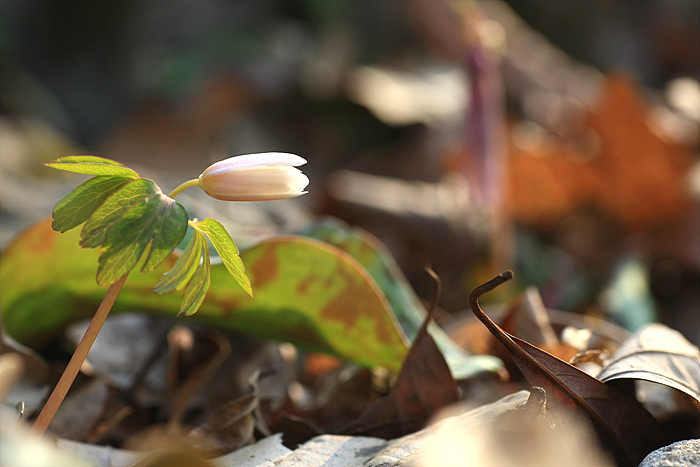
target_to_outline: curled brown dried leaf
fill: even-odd
[[[473,290],[469,297],[470,307],[475,315],[506,348],[518,367],[530,384],[541,387],[547,391],[547,399],[553,409],[553,416],[559,411],[576,409],[584,413],[591,422],[603,446],[612,451],[620,465],[637,466],[648,453],[661,446],[661,438],[656,421],[639,402],[597,379],[592,377],[575,367],[504,331],[485,314],[479,305],[478,300],[480,296],[512,278],[512,272],[507,271]]]
[[[410,350],[405,359],[396,381],[388,396],[378,401],[366,411],[349,427],[341,431],[347,434],[383,437],[387,439],[399,437],[422,428],[440,409],[459,400],[459,389],[442,354],[427,330],[440,296],[441,284],[437,275],[427,266],[426,273],[433,279],[435,286],[434,300],[429,312]]]

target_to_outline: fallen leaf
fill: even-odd
[[[413,289],[394,258],[382,242],[365,230],[345,225],[335,219],[326,219],[320,222],[310,224],[302,231],[303,235],[321,240],[339,248],[349,254],[359,262],[371,276],[385,295],[404,332],[411,341],[416,337],[425,319],[427,312],[422,302]],[[450,367],[454,378],[460,380],[467,379],[476,375],[486,373],[498,373],[503,367],[501,360],[491,355],[474,355],[467,352],[453,341],[436,323],[429,323],[428,331],[435,341]]]
[[[386,299],[374,281],[357,261],[342,250],[320,241],[296,236],[270,238],[241,254],[255,291],[254,299],[247,295],[221,263],[211,265],[211,287],[198,313],[186,318],[224,329],[235,329],[261,337],[290,342],[307,350],[324,352],[367,366],[383,366],[397,372],[407,352],[407,341]],[[68,324],[91,316],[106,293],[94,281],[98,251],[79,248],[77,229],[59,235],[50,228],[50,220],[44,220],[19,235],[3,253],[0,263],[0,301],[3,328],[16,340],[35,349],[45,346]],[[180,306],[182,291],[161,296],[151,291],[161,274],[174,264],[178,257],[171,255],[154,271],[142,274],[131,273],[111,312],[140,311],[173,318]]]
[[[544,388],[547,392],[547,399],[556,409],[552,412],[556,415],[558,410],[579,409],[588,416],[603,446],[612,451],[621,465],[636,466],[650,452],[660,446],[660,435],[656,421],[639,402],[628,397],[619,391],[588,375],[577,368],[505,332],[490,319],[481,309],[478,302],[480,296],[512,278],[512,273],[507,271],[473,290],[469,297],[471,309],[487,328],[506,348],[518,367],[530,384]]]
[[[193,399],[211,379],[214,373],[226,359],[231,350],[229,341],[220,331],[213,329],[206,329],[196,332],[179,324],[170,329],[167,335],[168,364],[165,378],[168,384],[165,406],[167,422],[150,425],[132,434],[124,441],[123,447],[134,450],[147,451],[163,447],[203,450],[213,449],[201,439],[197,440],[186,438],[192,427],[185,423],[187,413],[193,406]]]
[[[355,365],[347,364],[319,375],[304,374],[287,388],[285,405],[277,410],[271,410],[261,397],[261,412],[271,432],[284,432],[284,443],[290,447],[297,446],[321,434],[342,432],[349,422],[356,419],[379,397],[375,377],[370,370]]]
[[[700,409],[700,349],[691,343],[679,332],[661,324],[654,323],[646,326],[629,338],[618,350],[601,370],[597,378],[605,382],[623,379],[632,379],[643,380],[668,386],[678,390],[691,397],[696,406]]]
[[[531,138],[519,144],[519,138],[514,138],[509,165],[509,203],[517,220],[528,225],[555,226],[566,216],[579,209],[593,206],[610,218],[615,219],[628,230],[637,231],[652,228],[670,220],[681,218],[691,206],[691,197],[685,188],[687,172],[692,164],[692,157],[689,149],[663,140],[648,126],[648,112],[633,83],[627,77],[611,76],[607,79],[598,104],[590,110],[579,129],[579,134],[569,139]]]
[[[499,325],[512,334],[516,334],[538,346],[543,347],[553,347],[557,345],[559,341],[553,329],[541,297],[536,287],[530,285],[521,296],[517,298],[507,310],[505,315]]]
[[[0,355],[0,375],[2,378],[0,381],[0,402],[4,401],[5,397],[18,382],[22,379],[25,365],[21,355],[13,352],[8,352]]]
[[[467,415],[448,410],[442,413],[431,439],[418,453],[415,465],[419,467],[459,467],[467,465],[485,467],[556,467],[565,466],[588,467],[611,467],[615,465],[609,455],[601,450],[590,425],[577,414],[569,411],[557,415],[567,420],[566,424],[550,425],[547,415],[546,397],[542,388],[533,388],[527,401],[497,415],[493,414],[497,409],[503,410],[505,399],[484,407],[491,410],[491,417],[474,417],[471,421]],[[516,392],[512,397],[521,394]],[[458,406],[456,410],[464,410]]]
[[[206,329],[196,333],[180,324],[170,330],[167,337],[169,354],[167,379],[169,384],[169,425],[180,425],[183,421],[194,396],[209,382],[216,371],[231,353],[231,346],[228,340],[221,332],[214,329]]]
[[[337,427],[347,425],[348,421],[358,417],[379,397],[375,378],[369,370],[360,367],[347,365],[315,379],[312,388],[314,394],[313,413],[313,419],[318,426],[331,427],[330,432]]]
[[[459,400],[459,390],[446,362],[435,342],[427,330],[432,318],[432,313],[436,307],[440,292],[439,278],[430,269],[428,273],[436,280],[436,292],[433,304],[403,364],[396,381],[389,394],[375,403],[347,428],[341,431],[346,434],[381,437],[387,439],[396,438],[416,431],[424,426],[440,409]]]
[[[211,413],[188,434],[189,439],[202,440],[209,449],[209,451],[214,450],[221,454],[231,452],[253,441],[253,435],[256,424],[256,420],[254,415],[259,403],[258,386],[259,371],[254,371],[249,380],[249,392],[224,404]]]
[[[91,433],[101,420],[106,410],[110,393],[109,387],[102,379],[94,378],[85,385],[69,393],[51,422],[49,426],[49,431],[66,439],[81,440]]]
[[[575,349],[559,340],[553,328],[548,314],[538,290],[535,286],[529,286],[521,296],[516,298],[506,310],[505,315],[499,322],[500,328],[512,335],[518,335],[522,339],[565,361],[569,361],[578,353]],[[492,335],[490,353],[503,359],[510,374],[517,374],[513,367],[514,363],[507,354],[506,350]]]

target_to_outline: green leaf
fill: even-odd
[[[202,246],[200,253],[202,260],[192,278],[185,291],[184,297],[182,301],[178,315],[184,314],[190,316],[197,312],[205,298],[210,287],[211,281],[211,272],[209,251],[209,247],[202,232],[195,229],[195,235],[202,237],[200,242]]]
[[[193,227],[205,233],[217,251],[222,261],[226,268],[244,290],[251,296],[253,296],[253,291],[249,279],[245,273],[245,266],[240,258],[238,249],[230,235],[223,225],[215,219],[209,218],[199,222],[193,223]]]
[[[140,176],[133,170],[116,161],[96,156],[67,156],[45,164],[46,166],[60,170],[83,174],[94,175],[113,175],[135,179]]]
[[[131,180],[130,178],[114,176],[99,176],[91,179],[80,185],[58,202],[53,212],[53,222],[52,226],[54,230],[62,232],[72,229],[86,221],[104,200],[121,187]]]
[[[145,271],[150,271],[162,261],[180,242],[186,233],[187,223],[187,217],[183,208],[172,199],[160,193],[143,199],[129,209],[111,225],[102,246],[97,275],[97,283],[104,286],[114,282],[133,268],[141,257],[150,241],[154,242],[150,250],[144,267]]]
[[[131,208],[147,197],[161,193],[160,189],[153,181],[146,179],[137,179],[126,184],[104,201],[88,220],[82,229],[80,241],[80,246],[84,247],[93,248],[103,244],[111,227]]]
[[[410,340],[414,339],[425,319],[427,312],[420,299],[415,293],[398,265],[387,249],[378,239],[362,229],[349,227],[336,220],[331,219],[312,224],[305,229],[303,234],[329,243],[348,253],[360,263],[372,277],[384,293],[402,328]],[[488,355],[468,355],[465,350],[458,345],[435,323],[431,323],[427,329],[443,354],[455,379],[466,379],[480,373],[489,372],[497,372],[503,368],[503,362],[496,357]]]
[[[175,263],[173,267],[161,276],[158,283],[152,291],[162,294],[170,293],[184,287],[191,278],[198,266],[201,255],[203,236],[196,233],[193,233],[187,246]]]
[[[178,203],[171,198],[159,194],[162,204],[157,214],[157,220],[152,227],[153,237],[150,250],[145,262],[141,269],[141,272],[150,272],[160,265],[167,256],[171,254],[176,247],[180,244],[186,233],[188,224],[188,218],[185,209]]]
[[[181,241],[187,231],[187,214],[183,207],[172,199],[164,195],[153,181],[146,179],[127,180],[108,195],[103,196],[104,200],[88,219],[81,232],[80,246],[91,248],[102,246],[97,275],[97,282],[101,285],[108,285],[133,269],[150,244],[141,272],[147,272],[153,270],[168,256]]]
[[[253,299],[241,287],[232,287],[230,274],[223,264],[211,264],[211,287],[197,314],[187,318],[224,329],[235,329],[261,337],[294,343],[304,349],[329,353],[366,366],[382,365],[393,371],[399,370],[407,349],[406,340],[383,294],[362,266],[347,253],[320,241],[301,237],[287,236],[267,240],[240,254],[256,293]],[[75,230],[60,234],[51,229],[48,219],[23,232],[9,245],[0,258],[0,318],[6,332],[18,341],[38,349],[51,342],[67,324],[92,316],[106,292],[93,281],[97,250],[78,248],[79,231]],[[160,276],[177,262],[172,254],[160,267],[150,273],[130,275],[111,313],[140,311],[171,317],[181,304],[182,291],[164,295],[154,294],[151,289]]]

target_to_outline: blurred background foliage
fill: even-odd
[[[700,4],[695,0],[508,1],[350,0],[151,0],[101,1],[3,0],[0,4],[0,244],[4,245],[21,229],[49,213],[54,202],[69,189],[61,175],[45,173],[39,163],[73,153],[97,154],[129,164],[173,183],[200,172],[213,161],[237,154],[268,151],[294,152],[309,160],[310,194],[292,203],[271,203],[259,217],[274,230],[294,231],[313,215],[333,215],[367,229],[385,242],[421,296],[431,296],[421,268],[431,262],[446,284],[441,306],[450,313],[466,308],[468,290],[505,267],[515,268],[520,285],[537,284],[548,307],[609,316],[631,329],[660,318],[700,343],[700,230],[698,148],[700,116]],[[251,215],[247,208],[227,208],[233,221]]]

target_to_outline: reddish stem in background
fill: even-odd
[[[30,431],[30,433],[41,436],[45,432],[58,410],[83,364],[124,284],[128,273],[111,285],[94,316],[57,384]]]

